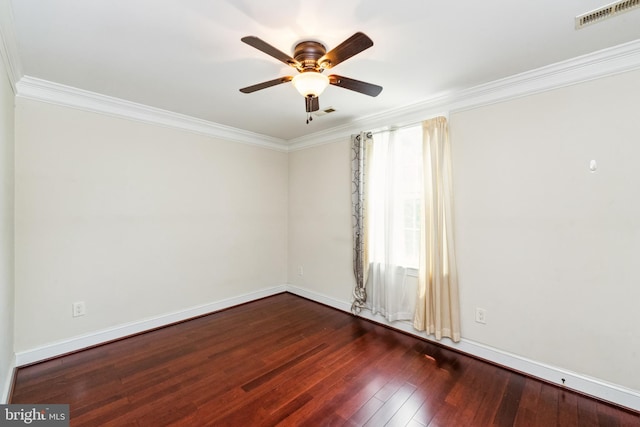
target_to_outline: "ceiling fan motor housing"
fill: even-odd
[[[318,60],[326,54],[326,50],[325,46],[318,42],[312,41],[304,41],[297,44],[294,51],[294,57],[301,65],[300,72],[311,71],[321,72],[322,68],[318,62]]]

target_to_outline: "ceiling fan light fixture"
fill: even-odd
[[[292,83],[299,93],[305,97],[312,96],[318,97],[326,88],[330,83],[328,77],[316,71],[305,71],[292,78]]]

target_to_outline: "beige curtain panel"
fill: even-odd
[[[424,194],[420,257],[418,295],[414,319],[414,328],[435,335],[436,340],[446,336],[456,342],[460,341],[460,318],[458,286],[454,242],[451,154],[447,121],[445,117],[439,117],[423,122],[423,142]]]

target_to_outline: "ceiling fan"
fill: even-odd
[[[296,45],[292,57],[254,36],[243,37],[241,41],[271,56],[296,69],[300,73],[294,76],[286,76],[260,83],[240,89],[242,93],[250,93],[291,81],[296,88],[305,98],[305,107],[308,114],[307,123],[312,119],[310,113],[319,110],[319,96],[329,84],[348,89],[374,97],[380,93],[383,88],[377,85],[333,74],[326,76],[322,72],[333,67],[372,46],[374,42],[362,32],[357,32],[333,49],[327,52],[324,45],[316,41],[302,41]]]

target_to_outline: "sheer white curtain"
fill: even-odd
[[[417,258],[413,260],[413,255],[418,249],[418,235],[411,225],[416,214],[416,203],[415,196],[419,197],[421,171],[420,166],[421,139],[418,134],[411,137],[411,130],[397,130],[376,135],[367,155],[367,176],[365,192],[368,243],[369,271],[367,285],[368,304],[373,313],[379,313],[391,321],[413,319],[416,299],[416,279],[408,275],[412,262],[417,269]]]
[[[423,153],[424,181],[423,228],[421,232],[421,240],[418,300],[416,306],[414,325],[416,329],[432,334],[438,339],[448,337],[457,342],[461,338],[458,287],[453,229],[453,198],[450,142],[446,118],[439,117],[423,122]]]

